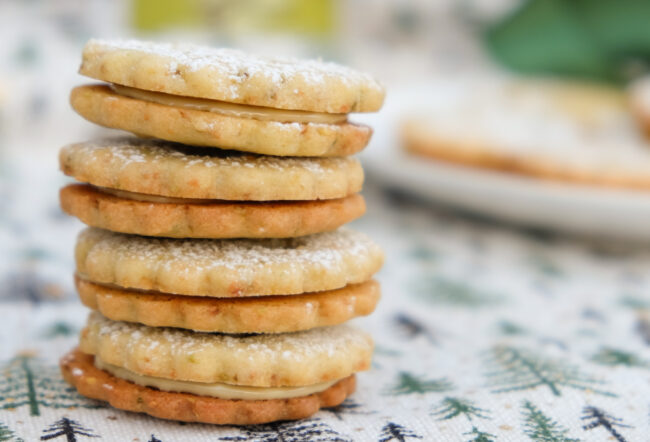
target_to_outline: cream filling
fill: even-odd
[[[109,85],[117,94],[132,98],[164,105],[217,113],[222,115],[266,121],[308,123],[335,124],[347,122],[347,114],[334,114],[280,109],[256,106],[251,106],[221,101],[200,98],[180,96],[158,92],[144,90],[115,84]]]
[[[98,191],[120,198],[143,202],[158,203],[187,204],[206,204],[220,200],[206,199],[178,198],[155,195],[146,194],[102,187],[94,186]]]
[[[98,369],[103,370],[118,378],[129,381],[144,387],[154,387],[162,391],[187,393],[230,400],[263,400],[284,399],[308,396],[312,394],[324,391],[334,385],[338,380],[300,387],[252,387],[232,385],[223,383],[204,383],[174,380],[152,377],[138,374],[126,369],[106,363],[95,355],[94,364]]]

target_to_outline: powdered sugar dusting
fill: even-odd
[[[146,55],[153,55],[166,59],[168,73],[173,76],[178,75],[182,72],[193,72],[206,71],[220,81],[228,81],[231,100],[240,98],[240,85],[251,79],[259,79],[265,82],[270,82],[276,89],[285,84],[293,84],[297,81],[309,88],[318,88],[335,81],[342,85],[382,90],[381,86],[369,75],[338,64],[316,60],[301,60],[290,58],[267,57],[248,54],[238,50],[222,48],[216,48],[185,44],[156,43],[133,40],[120,40],[108,41],[95,39],[88,42],[85,50],[98,52],[119,51],[136,51]],[[297,89],[292,88],[294,94],[298,94]]]
[[[173,162],[187,167],[198,166],[209,168],[253,168],[258,170],[277,171],[284,171],[295,168],[299,168],[314,174],[324,174],[330,171],[338,170],[358,160],[342,157],[325,158],[279,157],[254,154],[210,148],[193,147],[156,140],[142,139],[134,137],[115,137],[74,144],[64,147],[70,154],[89,156],[100,153],[109,155],[113,166],[125,167],[133,163],[146,163],[151,164]]]
[[[336,269],[343,265],[349,257],[368,258],[381,253],[378,246],[364,234],[345,228],[332,232],[323,233],[296,238],[247,240],[154,239],[116,233],[95,228],[88,228],[80,233],[79,241],[91,244],[95,253],[112,253],[117,260],[137,260],[148,266],[196,273],[218,268],[248,272],[263,271],[267,266],[275,264],[287,264],[291,266],[317,266],[327,269]]]
[[[127,354],[136,349],[142,356],[156,358],[160,347],[165,346],[172,357],[186,358],[206,350],[217,351],[225,357],[231,354],[248,354],[254,359],[263,354],[264,358],[302,361],[326,356],[331,357],[348,351],[352,348],[370,349],[372,344],[367,334],[356,328],[346,325],[323,327],[299,332],[276,334],[231,335],[214,333],[204,333],[172,328],[150,327],[138,324],[114,321],[105,318],[95,311],[89,315],[87,327],[101,339],[107,339],[113,343],[123,345]]]

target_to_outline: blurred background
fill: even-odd
[[[370,124],[376,133],[361,157],[366,173],[367,215],[353,224],[379,242],[388,253],[381,275],[384,297],[376,314],[366,319],[378,342],[374,371],[360,385],[360,403],[402,410],[425,440],[455,440],[452,435],[476,433],[476,440],[528,440],[535,418],[533,403],[559,421],[559,434],[591,440],[612,440],[599,426],[585,427],[586,405],[600,406],[616,417],[609,421],[630,440],[646,440],[648,432],[648,368],[650,364],[650,277],[650,145],[646,138],[650,120],[650,97],[644,75],[650,66],[650,0],[237,0],[0,0],[0,302],[9,324],[0,336],[0,360],[31,347],[55,359],[74,342],[85,317],[72,287],[74,238],[82,225],[58,209],[58,189],[69,180],[58,171],[57,151],[65,144],[111,133],[80,118],[67,104],[71,87],[90,81],[77,74],[83,44],[90,38],[136,38],[234,47],[261,54],[324,58],[370,72],[387,86],[386,106],[377,114],[351,115],[351,120]],[[560,377],[552,393],[535,385],[501,394],[487,386],[482,373],[487,352],[498,362],[513,348]],[[436,379],[459,395],[492,412],[493,419],[447,421],[439,434],[430,416],[424,425],[418,421],[439,398]],[[376,389],[378,384],[388,388],[405,372],[417,377],[412,391],[391,396]],[[376,419],[380,414],[363,409],[355,419]],[[591,390],[590,380],[607,395]]]

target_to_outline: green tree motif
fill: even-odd
[[[424,379],[411,374],[407,372],[400,372],[396,384],[385,390],[385,394],[392,395],[422,394],[430,392],[444,392],[453,389],[453,385],[447,378],[433,379]]]
[[[392,441],[405,442],[409,439],[422,439],[422,437],[411,430],[406,428],[402,425],[391,422],[388,422],[382,429],[379,438],[379,442],[387,442]]]
[[[527,329],[520,325],[515,323],[508,320],[501,320],[497,325],[500,333],[504,335],[523,335],[528,333]]]
[[[77,331],[76,327],[66,322],[62,321],[56,321],[48,326],[42,333],[42,337],[50,339],[55,338],[61,336],[67,336],[76,335]]]
[[[622,350],[609,347],[603,347],[591,358],[593,361],[603,365],[613,366],[622,365],[630,367],[639,367],[646,368],[650,367],[650,363],[647,361],[642,359],[633,353]]]
[[[580,440],[566,437],[569,430],[564,428],[558,423],[546,415],[533,404],[529,401],[524,401],[522,411],[524,419],[524,433],[532,440],[536,442],[577,442]]]
[[[636,310],[650,309],[650,302],[644,296],[631,294],[625,294],[620,297],[618,301],[620,305],[631,309]]]
[[[33,355],[23,354],[15,357],[4,364],[0,370],[0,409],[13,409],[28,405],[31,416],[40,416],[40,407],[65,408],[77,407],[90,408],[104,408],[103,404],[82,397],[62,379],[58,367],[42,365]]]
[[[473,436],[474,437],[466,442],[496,442],[496,436],[492,434],[480,430],[474,426],[470,432],[463,433],[463,435]]]
[[[437,420],[449,420],[461,415],[465,416],[471,422],[473,417],[481,419],[490,419],[488,415],[489,411],[475,406],[472,401],[466,399],[451,397],[445,397],[431,412],[431,416],[437,416]]]
[[[566,274],[564,270],[548,257],[543,255],[533,255],[529,257],[528,262],[530,266],[536,273],[545,277],[554,278],[564,278]]]
[[[484,373],[488,380],[488,385],[492,387],[494,393],[498,393],[532,389],[539,387],[547,387],[555,396],[560,396],[562,387],[584,390],[589,390],[595,393],[610,396],[616,396],[612,393],[596,389],[595,386],[603,384],[601,380],[582,374],[578,368],[565,362],[544,357],[533,353],[527,350],[502,345],[492,348],[490,357],[485,362],[494,370]]]
[[[0,422],[0,442],[23,442],[23,439],[16,436],[14,432],[7,426],[4,423]]]
[[[418,297],[432,304],[447,304],[456,306],[473,307],[479,307],[491,305],[499,303],[503,300],[503,297],[494,293],[481,290],[471,286],[461,281],[438,276],[424,277],[414,288],[414,291]]]

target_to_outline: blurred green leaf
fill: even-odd
[[[634,62],[650,60],[650,33],[648,23],[650,16],[650,0],[622,0],[618,1],[586,0],[528,0],[510,15],[486,30],[485,39],[488,50],[500,63],[512,69],[526,73],[548,73],[611,81],[622,81],[628,75],[629,65]]]

